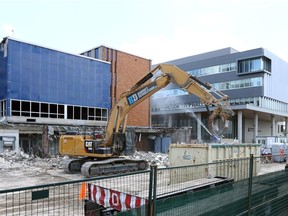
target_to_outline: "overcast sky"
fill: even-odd
[[[232,47],[238,51],[242,51],[262,47],[267,49],[288,62],[288,0],[282,0],[0,0],[0,38],[13,35],[14,38],[59,50],[77,54],[100,45],[104,45],[152,60],[153,64],[193,55],[227,47]]]

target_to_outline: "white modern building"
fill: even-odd
[[[286,129],[288,113],[288,96],[286,93],[288,82],[288,63],[264,48],[259,48],[242,52],[239,52],[232,48],[225,48],[223,49],[170,61],[165,63],[173,64],[195,76],[204,82],[209,82],[219,90],[230,97],[231,107],[235,113],[229,128],[224,137],[230,139],[237,139],[243,143],[256,143],[257,137],[270,136],[286,136]],[[172,85],[162,90],[151,98],[151,109],[152,125],[162,127],[190,127],[194,128],[191,136],[191,140],[203,141],[208,140],[210,136],[202,126],[193,117],[194,114],[205,123],[208,115],[204,106],[199,103],[199,98],[190,95]]]

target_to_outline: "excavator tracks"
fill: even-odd
[[[111,158],[109,159],[97,161],[92,161],[86,162],[83,164],[81,168],[81,172],[84,176],[88,177],[92,177],[104,175],[108,175],[120,173],[131,172],[136,171],[143,170],[147,169],[148,165],[147,161],[143,160],[132,159],[120,158]]]
[[[83,159],[69,159],[62,161],[62,166],[65,172],[68,173],[72,174],[75,173],[79,173],[81,172],[81,168],[82,166],[87,160],[86,161],[83,157]]]

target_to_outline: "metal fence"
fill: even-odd
[[[0,215],[82,215],[78,213],[83,212],[83,206],[82,202],[79,202],[79,198],[80,182],[76,182],[70,183],[44,185],[32,187],[20,188],[10,190],[0,191]]]
[[[148,198],[149,192],[149,186],[150,170],[125,174],[120,174],[112,176],[103,176],[92,178],[67,182],[19,188],[0,191],[0,215],[70,215],[88,215],[90,210],[86,208],[86,214],[85,213],[85,207],[87,207],[87,201],[93,200],[93,191],[92,187],[96,186],[100,187],[103,193],[107,193],[103,204],[109,204],[109,196],[111,191],[120,196],[117,192],[122,192],[121,195],[125,194],[129,195],[132,194],[133,198]],[[99,211],[93,207],[91,211]],[[102,213],[106,210],[101,209]],[[98,205],[97,208],[101,208]]]
[[[0,191],[0,215],[107,215],[111,214],[124,215],[282,215],[288,211],[286,204],[288,200],[288,173],[284,170],[259,176],[256,175],[263,158],[259,157],[254,158],[251,154],[251,158],[245,158],[221,161],[213,163],[181,167],[159,168],[152,166],[149,170],[138,172],[126,173],[110,176],[104,176],[74,181]]]

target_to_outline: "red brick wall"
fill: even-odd
[[[111,49],[107,47],[101,46],[102,52],[102,56],[99,56],[100,59],[111,62],[111,97],[112,107],[113,107],[123,92],[127,91],[129,89],[137,83],[141,79],[150,71],[151,61],[140,57],[123,52],[117,50]],[[139,104],[133,109],[129,112],[128,117],[127,126],[150,126],[150,115],[149,108],[150,110],[149,98],[147,100]]]
[[[117,77],[116,82],[116,101],[123,92],[129,89],[137,83],[141,79],[150,71],[150,66],[151,62],[149,60],[132,55],[118,51],[117,54],[116,73]],[[150,107],[149,98],[143,102],[139,104],[133,109],[129,112],[128,117],[127,126],[150,126],[150,113],[149,111]]]

